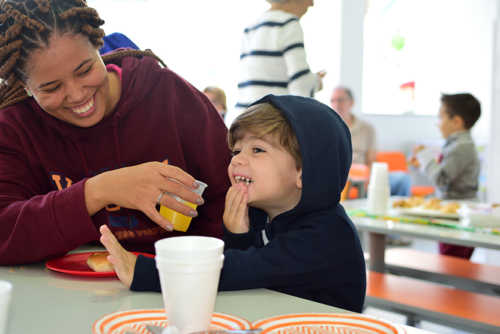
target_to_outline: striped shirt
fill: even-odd
[[[319,88],[320,81],[316,74],[312,73],[306,60],[304,45],[303,32],[297,16],[280,10],[271,10],[266,12],[255,22],[244,30],[240,58],[240,69],[238,87],[238,101],[236,107],[228,112],[225,123],[229,126],[236,117],[248,106],[260,98],[268,94],[283,95],[287,94],[312,97]]]

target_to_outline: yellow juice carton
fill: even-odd
[[[187,231],[191,223],[192,217],[185,215],[166,207],[161,204],[159,211],[160,215],[161,215],[171,222],[173,225],[174,230],[183,232]],[[199,187],[195,189],[194,192],[201,196],[203,192],[207,186],[206,184],[200,181],[196,181]],[[197,206],[196,204],[183,200],[178,197],[174,195],[173,197],[177,199],[180,202],[196,210]]]

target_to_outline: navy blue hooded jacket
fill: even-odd
[[[269,288],[285,293],[361,313],[365,297],[366,283],[366,269],[360,242],[355,228],[339,202],[341,192],[346,182],[352,159],[351,139],[348,128],[338,115],[327,106],[312,99],[294,96],[278,96],[268,95],[254,104],[268,102],[280,110],[291,125],[297,137],[302,157],[302,196],[296,207],[275,217],[271,222],[267,223],[267,215],[259,209],[250,208],[250,232],[243,234],[233,234],[226,230],[224,235],[225,247],[225,257],[218,290],[235,290],[259,288]],[[135,270],[131,290],[152,290],[161,291],[158,275],[153,260],[139,256]],[[265,245],[262,234],[263,229],[269,242]]]

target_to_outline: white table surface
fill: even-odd
[[[439,241],[466,246],[490,248],[500,250],[500,235],[496,235],[488,233],[482,233],[479,228],[476,232],[471,232],[457,229],[424,225],[413,223],[398,222],[394,221],[359,217],[351,217],[354,223],[359,230],[384,234],[399,234],[399,235]],[[342,204],[346,210],[353,209],[364,209],[366,206],[366,199],[344,201]]]
[[[385,261],[384,257],[385,247],[385,236],[391,234],[438,241],[464,246],[477,247],[481,247],[493,249],[500,249],[500,235],[496,235],[489,233],[485,233],[478,229],[475,231],[468,231],[452,228],[426,225],[414,223],[400,222],[389,220],[368,218],[364,217],[351,217],[351,219],[359,231],[369,232],[369,244],[368,242],[370,256],[369,269],[384,273],[385,267]],[[346,200],[342,204],[346,210],[366,208],[366,199]],[[387,215],[391,215],[390,211]]]
[[[94,321],[109,313],[134,309],[142,309],[163,308],[161,293],[149,292],[131,292],[115,278],[88,278],[57,273],[46,269],[44,263],[17,266],[0,266],[0,280],[8,280],[14,285],[10,308],[7,334],[56,334],[60,333],[68,334],[91,333],[91,327]],[[219,292],[216,302],[215,311],[242,317],[252,321],[281,314],[296,313],[343,313],[348,311],[265,289]],[[403,326],[409,334],[422,334],[428,332],[411,327]]]

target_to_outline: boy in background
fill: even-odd
[[[412,160],[414,165],[419,166],[424,173],[429,177],[437,189],[437,195],[442,199],[450,200],[455,199],[476,199],[478,188],[480,165],[474,141],[471,136],[470,130],[479,118],[481,113],[480,102],[472,95],[467,93],[459,94],[443,94],[441,98],[441,106],[439,112],[439,128],[444,139],[446,140],[441,153],[437,159],[433,151],[421,146],[416,149]],[[440,243],[439,247],[440,253],[453,256],[470,259],[474,248]]]
[[[225,257],[219,284],[219,290],[235,290],[259,288],[268,288],[296,296],[358,312],[362,311],[366,287],[366,269],[360,242],[355,228],[339,202],[341,192],[344,187],[351,163],[352,153],[349,130],[341,118],[328,107],[312,99],[295,96],[278,96],[268,95],[250,107],[232,123],[227,140],[234,155],[228,168],[231,186],[226,196],[226,203],[223,218],[225,229]],[[103,225],[101,241],[110,253],[109,259],[122,282],[134,290],[152,290],[161,291],[160,283],[154,260],[142,256],[136,257],[122,248],[107,228]]]

